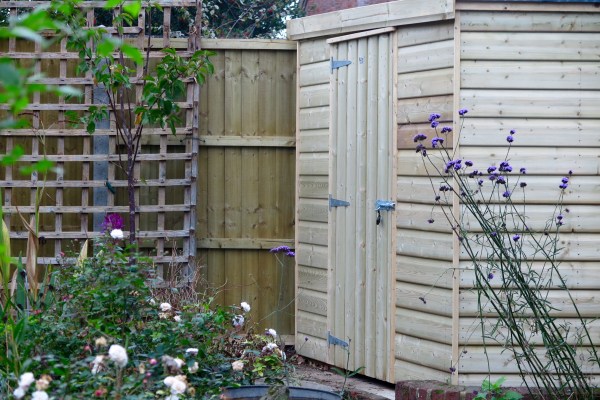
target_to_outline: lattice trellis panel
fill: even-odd
[[[91,136],[81,127],[71,127],[67,121],[67,111],[75,111],[82,114],[92,105],[103,102],[101,90],[95,89],[90,75],[76,75],[77,53],[69,52],[65,40],[43,50],[38,44],[10,39],[0,43],[0,57],[8,57],[43,74],[42,83],[79,87],[85,96],[74,100],[47,94],[35,94],[25,112],[25,118],[30,121],[30,128],[0,131],[0,154],[9,153],[17,144],[26,150],[19,164],[0,169],[0,185],[3,189],[3,209],[6,222],[10,228],[14,255],[24,251],[27,234],[18,212],[29,220],[35,211],[36,202],[40,204],[38,221],[40,250],[38,263],[43,265],[60,263],[60,254],[77,249],[76,242],[101,235],[99,224],[107,213],[119,213],[128,225],[127,180],[121,170],[119,149],[112,117]],[[158,128],[145,128],[135,171],[138,238],[140,247],[150,249],[149,253],[157,264],[175,263],[193,267],[195,255],[196,188],[198,141],[198,110],[199,88],[191,79],[187,84],[187,96],[178,103],[182,110],[182,123],[173,136],[171,131]],[[181,55],[188,55],[199,48],[199,20],[193,25],[187,39],[170,38],[171,12],[173,7],[187,7],[200,12],[199,3],[187,1],[158,1],[163,10],[163,37],[151,38],[150,65],[156,65],[164,54],[159,49],[167,47],[176,47]],[[141,11],[136,26],[126,28],[127,38],[144,51],[147,47],[145,9]],[[45,157],[55,163],[56,171],[44,177],[34,173],[23,176],[18,168]],[[45,2],[0,2],[0,8],[8,9],[11,16],[15,16]],[[86,2],[88,27],[94,23],[96,15],[105,2]],[[136,94],[140,97],[142,89],[139,78],[144,74],[140,65],[136,74]]]

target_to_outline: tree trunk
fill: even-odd
[[[131,245],[134,245],[136,241],[136,224],[135,220],[136,212],[135,189],[135,175],[134,173],[135,169],[134,154],[135,144],[134,144],[130,134],[128,138],[127,149],[127,174],[128,188],[127,186],[129,209],[129,240]]]

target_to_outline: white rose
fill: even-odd
[[[109,358],[114,362],[121,368],[123,368],[127,365],[128,361],[128,357],[126,351],[122,346],[114,344],[109,349]]]
[[[19,387],[14,390],[13,394],[16,399],[20,399],[24,397],[25,396],[25,392],[23,388]]]
[[[36,391],[32,393],[32,395],[31,400],[48,400],[49,398],[48,394],[46,392],[42,391]]]
[[[181,316],[177,315],[173,317],[174,321],[179,323],[180,321],[181,323]]]
[[[188,354],[192,356],[194,356],[198,354],[198,349],[196,348],[189,348],[185,350],[186,354]]]
[[[167,312],[171,310],[172,308],[172,306],[168,303],[161,303],[159,307],[162,312]]]
[[[94,375],[98,373],[102,368],[104,357],[103,355],[97,355],[93,361],[92,362],[92,369],[91,371]]]
[[[194,362],[194,364],[188,368],[190,373],[194,374],[195,373],[199,370],[199,367],[198,362]]]
[[[268,329],[266,333],[271,336],[275,338],[277,337],[277,332],[273,329]]]
[[[244,367],[244,365],[243,361],[239,360],[232,362],[232,367],[233,371],[242,371]]]
[[[251,309],[250,305],[246,302],[242,302],[240,305],[243,311],[247,313],[247,311],[248,313]]]
[[[18,385],[22,388],[27,389],[35,380],[33,373],[30,372],[26,372],[20,376]]]
[[[173,360],[177,366],[177,368],[181,369],[185,363],[182,359],[178,358],[174,358],[174,360]]]
[[[124,234],[122,230],[120,229],[114,229],[110,232],[110,236],[114,239],[122,239],[124,238]]]

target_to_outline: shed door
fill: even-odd
[[[332,61],[351,61],[349,65],[331,71],[331,104],[332,114],[331,127],[330,188],[331,192],[330,225],[330,266],[331,270],[329,324],[330,335],[349,343],[350,370],[365,366],[363,374],[383,380],[389,380],[393,373],[393,338],[392,313],[394,309],[393,282],[393,235],[395,231],[395,214],[393,210],[376,211],[377,200],[395,203],[395,191],[393,115],[393,60],[392,33],[388,33],[331,43]],[[345,368],[347,354],[342,347],[331,345],[329,357],[335,365]],[[336,199],[348,202],[347,206],[337,205]]]

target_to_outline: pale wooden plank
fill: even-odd
[[[403,255],[398,255],[396,266],[396,281],[401,282],[414,283],[432,287],[436,287],[448,289],[452,289],[452,284],[453,264],[448,261],[443,261]]]
[[[317,244],[315,245],[327,246],[328,242],[328,228],[326,223],[314,222],[302,220],[300,219],[297,224],[297,237],[298,243]],[[298,203],[299,205],[300,200],[299,198]]]
[[[506,138],[512,128],[516,131],[515,140],[510,146],[519,147],[523,146],[538,147],[541,139],[549,145],[562,148],[573,147],[589,147],[598,146],[600,139],[597,134],[600,129],[600,119],[553,119],[543,118],[539,119],[525,118],[501,118],[469,118],[465,120],[465,124],[460,134],[460,141],[462,146],[477,146],[481,147],[492,146],[507,146]]]
[[[260,70],[258,78],[258,94],[260,101],[257,101],[258,105],[259,130],[258,134],[265,137],[277,135],[283,136],[285,133],[277,131],[276,115],[277,106],[276,108],[277,99],[275,95],[276,89],[276,77],[278,73],[275,53],[270,51],[261,51],[259,54],[259,63]]]
[[[327,176],[315,176],[299,175],[297,184],[299,196],[302,198],[308,198],[327,199],[329,191],[328,178]]]
[[[308,358],[317,360],[323,362],[328,362],[328,344],[326,340],[313,336],[311,336],[303,332],[302,335],[296,335],[296,347],[298,354]],[[308,340],[304,339],[308,338]]]
[[[395,376],[400,377],[404,380],[421,380],[425,377],[439,381],[444,382],[448,380],[450,376],[450,372],[446,370],[442,371],[417,365],[411,362],[407,362],[402,360],[395,360],[394,367]],[[482,382],[483,378],[478,381],[479,385]]]
[[[406,361],[418,365],[439,370],[449,369],[452,365],[451,345],[439,343],[402,334],[396,334],[395,337],[397,351],[395,355],[396,359]]]
[[[448,95],[453,93],[453,68],[447,68],[445,69],[439,69],[400,74],[398,77],[398,99],[408,98]]]
[[[320,62],[306,65],[301,65],[298,72],[299,76],[300,88],[301,91],[307,86],[324,84],[328,84],[331,72],[330,67],[330,63],[331,62],[327,61]]]
[[[540,60],[589,61],[599,61],[600,47],[599,33],[564,33],[552,32],[548,33],[534,32],[464,32],[461,36],[461,60],[504,60],[508,61],[525,60]]]
[[[307,130],[314,129],[327,129],[329,126],[329,107],[325,106],[325,107],[312,108],[306,109],[300,109],[299,113],[300,125],[301,129]]]
[[[299,263],[298,278],[298,282],[297,284],[299,288],[308,288],[312,290],[319,291],[325,293],[327,292],[328,283],[327,274],[327,269],[314,268],[311,266],[306,266]]]
[[[431,127],[429,122],[421,122],[423,123],[405,124],[398,125],[397,136],[397,148],[400,150],[415,150],[416,144],[413,138],[419,133],[424,133],[431,137],[435,131]],[[454,133],[452,132],[447,134],[444,144],[447,148],[451,148],[454,140]],[[451,127],[451,121],[444,121],[441,126],[447,125]]]
[[[516,63],[512,61],[462,61],[461,66],[461,87],[465,89],[487,88],[508,89],[551,89],[556,90],[560,89],[569,90],[579,89],[584,90],[600,90],[600,62],[580,62],[546,61],[526,62]]]
[[[297,144],[295,138],[291,138],[288,136],[237,136],[225,135],[221,136],[215,135],[209,136],[200,136],[200,140],[203,146],[214,146],[237,147],[293,147]]]
[[[280,39],[260,39],[256,38],[246,39],[225,39],[221,38],[217,39],[201,38],[200,43],[201,48],[205,50],[242,50],[247,51],[258,50],[281,51],[295,51],[297,45],[295,41],[291,41]]]
[[[521,32],[534,32],[538,31],[545,32],[596,32],[600,31],[600,21],[596,14],[576,13],[564,12],[566,11],[563,7],[560,12],[501,12],[477,11],[461,12],[461,19],[460,28],[462,32],[475,31],[498,31]]]
[[[398,48],[398,73],[401,74],[409,72],[448,68],[453,68],[454,40],[444,40],[436,42]]]
[[[326,43],[330,45],[346,41],[352,41],[369,37],[370,36],[382,35],[383,34],[392,32],[396,31],[394,27],[383,27],[385,28],[374,29],[366,31],[354,33],[347,35],[339,36],[332,38],[326,40]]]
[[[452,257],[452,238],[451,234],[447,234],[434,232],[429,232],[400,229],[397,232],[397,246],[396,250],[398,254],[411,256],[429,258],[444,261],[451,261]]]
[[[299,96],[299,107],[301,108],[320,107],[329,105],[329,83],[303,87],[300,91]]]
[[[297,254],[296,256],[299,264],[316,268],[323,269],[327,269],[328,265],[328,256],[327,247],[318,245],[299,243],[297,249]],[[314,288],[308,287],[308,289],[316,290]]]
[[[306,221],[317,222],[322,222],[326,223],[328,220],[328,201],[326,200],[304,199],[300,198],[297,206],[298,208],[298,213],[300,220]]]
[[[494,344],[489,337],[484,340],[481,330],[481,319],[477,318],[461,318],[461,345],[466,347],[471,346],[480,346],[485,342]],[[570,326],[571,330],[570,334],[564,338],[566,343],[576,346],[580,344],[580,339],[575,333],[576,330],[582,327],[581,322],[579,319],[557,318],[555,322],[557,326]],[[587,320],[586,326],[592,338],[597,338],[600,334],[600,322],[597,320]],[[543,345],[543,339],[539,333],[534,333],[529,329],[527,330],[528,342],[534,346],[538,346]],[[507,329],[498,324],[498,338],[501,340],[507,336]],[[496,318],[491,318],[486,320],[487,330],[489,330],[499,322]],[[583,342],[587,344],[587,339]]]
[[[478,117],[487,117],[546,118],[550,115],[554,118],[574,119],[585,118],[598,119],[600,112],[600,92],[592,91],[524,90],[462,90],[461,95],[461,103],[462,107],[469,109],[472,114]]]
[[[293,240],[286,238],[229,238],[211,237],[201,239],[197,241],[198,248],[207,249],[237,249],[268,250],[281,245],[293,246]]]
[[[309,345],[305,338],[308,335],[325,340],[327,339],[327,322],[325,317],[316,314],[300,311],[297,316],[298,334],[296,335],[301,337],[300,345],[296,348],[299,349]]]
[[[327,294],[307,289],[303,289],[298,291],[298,299],[297,297],[298,307],[299,311],[303,311],[314,314],[322,316],[327,316]]]
[[[444,21],[412,26],[401,27],[397,29],[397,37],[398,47],[407,47],[422,44],[438,42],[446,40],[451,40],[454,36],[454,25],[452,22]]]
[[[449,318],[402,308],[396,308],[396,326],[395,331],[400,334],[418,339],[422,339],[439,343],[450,344],[450,339],[452,335],[452,320]],[[402,353],[406,348],[407,344],[404,342],[399,344],[397,342],[396,346],[403,345],[397,350]]]
[[[299,42],[298,56],[300,65],[303,65],[320,62],[329,60],[329,49],[324,38],[317,38],[313,40],[308,40]]]
[[[454,6],[452,2],[445,0],[403,0],[398,2],[379,4],[343,10],[287,21],[287,37],[296,40],[379,28],[383,26],[390,26],[442,20],[453,17]]]
[[[296,145],[300,153],[321,152],[328,152],[329,148],[329,130],[325,129],[320,129],[318,130],[300,130]]]
[[[449,232],[449,228],[450,224],[446,217],[452,210],[447,206],[439,204],[425,204],[403,203],[396,204],[396,226],[401,229],[420,230],[434,232]],[[428,221],[433,220],[433,222]]]
[[[452,314],[452,306],[451,302],[452,290],[433,287],[430,285],[419,285],[402,282],[398,282],[396,286],[396,306],[433,315],[437,315],[445,317],[451,318]],[[425,298],[425,303],[419,298]]]
[[[312,175],[316,176],[318,175],[325,176],[328,174],[329,166],[329,153],[300,153],[298,159],[298,173],[302,175]]]
[[[227,107],[225,96],[225,85],[226,79],[229,79],[226,63],[226,54],[223,52],[211,58],[214,68],[214,73],[207,79],[207,83],[203,91],[207,93],[206,102],[206,112],[203,107],[201,113],[205,111],[206,125],[206,131],[202,130],[202,134],[222,136],[225,135],[225,111]]]
[[[478,1],[462,1],[455,7],[458,10],[494,11],[513,11],[524,12],[528,11],[541,12],[558,12],[565,13],[569,12],[590,13],[597,13],[598,11],[594,3],[581,4],[577,3],[559,4],[540,4],[536,2],[497,3],[484,2]]]
[[[397,115],[399,124],[420,123],[427,121],[431,113],[439,113],[443,115],[443,119],[439,120],[440,124],[448,122],[452,114],[453,106],[453,99],[451,95],[444,96],[427,97],[412,99],[402,99],[397,101]]]
[[[570,318],[577,317],[574,308],[568,293],[564,290],[550,290],[545,293],[544,299],[553,306],[552,315],[556,317],[565,318]],[[597,314],[597,304],[598,290],[572,290],[570,294],[579,311],[580,315],[584,318],[596,318]],[[485,317],[493,317],[497,314],[495,310],[491,310],[491,306],[484,302],[480,311],[477,303],[477,293],[469,291],[462,291],[460,296],[461,312],[461,317],[477,317],[481,311]],[[531,312],[524,311],[523,315],[531,317]]]

